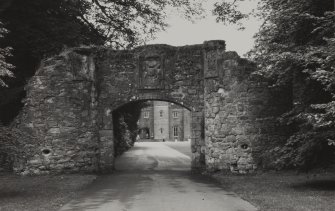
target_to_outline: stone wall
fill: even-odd
[[[279,102],[274,102],[266,81],[258,75],[255,74],[256,66],[252,63],[245,59],[241,59],[235,52],[226,52],[223,47],[214,46],[208,45],[204,56],[205,60],[205,127],[206,135],[205,139],[206,145],[206,169],[209,171],[225,170],[235,173],[248,173],[257,170],[257,154],[262,153],[264,141],[268,143],[282,137],[281,129],[277,128],[275,119],[280,113],[281,106]]]
[[[63,171],[86,171],[90,172],[98,170],[98,138],[96,121],[97,115],[97,111],[96,92],[94,84],[94,73],[95,69],[93,60],[93,56],[81,55],[72,51],[68,51],[56,57],[44,61],[35,75],[31,79],[26,87],[27,95],[25,102],[25,106],[18,120],[18,128],[33,136],[33,140],[26,141],[25,150],[28,156],[24,158],[20,165],[15,167],[15,171],[25,174],[39,174]]]
[[[103,172],[113,171],[114,166],[114,136],[113,111],[130,102],[141,102],[147,100],[162,100],[182,105],[191,111],[191,131],[192,169],[229,170],[235,172],[244,173],[256,170],[254,155],[257,151],[255,144],[263,137],[271,138],[273,119],[273,112],[269,110],[269,93],[264,82],[252,74],[256,67],[246,60],[239,58],[235,52],[225,52],[225,41],[210,41],[200,45],[174,47],[166,45],[152,45],[140,47],[133,50],[124,50],[118,51],[106,48],[77,48],[66,51],[58,56],[45,60],[35,75],[26,86],[27,96],[24,109],[17,121],[17,127],[33,136],[32,140],[28,141],[25,146],[28,156],[24,157],[15,169],[18,173],[29,174],[40,174],[54,172],[98,171]]]

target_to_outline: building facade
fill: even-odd
[[[141,139],[149,139],[157,141],[186,141],[190,139],[191,133],[191,120],[190,111],[176,104],[163,101],[149,101],[147,106],[142,109],[140,118],[138,122],[139,130],[139,135]]]

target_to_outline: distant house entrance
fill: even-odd
[[[151,135],[150,137],[150,129],[148,128],[140,128],[139,131],[139,135],[140,139],[150,139]]]
[[[141,115],[138,122],[139,128],[141,128],[139,137],[143,139],[149,137],[154,141],[187,141],[191,135],[191,112],[186,108],[181,106],[174,103],[162,101],[148,101],[146,106],[141,110]],[[150,136],[146,136],[147,131],[152,131]]]

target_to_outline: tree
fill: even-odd
[[[6,47],[0,48],[0,87],[5,86],[7,86],[5,82],[1,79],[4,77],[13,77],[13,74],[10,69],[14,68],[12,67],[14,66],[5,61],[7,57],[11,56],[11,48],[7,46]],[[4,37],[8,32],[8,31],[4,26],[2,22],[0,20],[0,40],[4,38]],[[0,4],[0,13],[6,8],[10,5],[11,1],[7,0],[9,1],[4,1],[1,3]]]
[[[242,1],[235,0],[229,3],[223,3],[221,7],[216,6],[214,13],[218,15],[218,20],[227,23],[241,20],[249,15],[258,16],[264,20],[259,32],[255,36],[256,40],[254,49],[248,54],[259,66],[259,73],[271,82],[271,88],[279,90],[288,86],[293,86],[292,109],[279,118],[280,122],[289,126],[294,129],[290,137],[271,152],[276,158],[276,165],[280,167],[295,167],[307,169],[325,164],[330,164],[334,159],[335,119],[335,23],[334,0],[260,0],[258,10],[250,14],[239,15],[234,6]],[[229,7],[233,12],[233,19],[225,18],[230,12]]]
[[[202,13],[201,5],[193,0],[154,0],[150,1],[128,0],[29,0],[5,0],[0,3],[0,18],[10,32],[6,38],[0,41],[0,47],[7,46],[12,46],[13,50],[13,56],[8,62],[14,64],[16,67],[14,71],[16,78],[16,82],[20,81],[22,85],[34,72],[41,58],[59,53],[65,47],[70,47],[82,45],[106,45],[115,48],[130,48],[143,43],[152,36],[159,30],[163,30],[166,25],[165,20],[167,7],[174,7],[179,9],[187,18]]]
[[[230,1],[227,1],[215,2],[214,5],[213,13],[216,17],[216,22],[221,22],[225,24],[236,24],[242,28],[243,30],[243,26],[241,21],[248,18],[251,14],[244,13],[239,10],[239,4],[244,0],[234,0]]]
[[[14,66],[5,61],[7,57],[11,56],[11,48],[9,47],[1,48],[0,46],[0,86],[7,86],[5,83],[1,78],[4,77],[13,77],[13,72],[12,74],[11,70],[13,67]],[[4,27],[1,21],[0,24],[0,39],[4,38],[5,34],[9,32],[4,28]]]
[[[36,49],[34,52],[39,56],[44,56],[50,53],[55,53],[64,45],[70,46],[82,44],[105,44],[117,48],[132,47],[142,43],[156,32],[163,29],[166,25],[165,20],[165,13],[167,6],[179,8],[187,18],[201,13],[201,5],[193,2],[192,0],[157,0],[147,1],[125,0],[60,0],[56,1],[50,0],[33,0],[29,1],[21,0],[6,0],[11,2],[7,9],[0,14],[0,16],[8,26],[11,32],[9,41],[18,41],[20,38]]]
[[[13,56],[9,57],[3,64],[7,65],[6,71],[1,70],[1,74],[9,75],[8,68],[10,63],[16,67],[12,71],[16,78],[6,78],[6,82],[10,88],[16,88],[21,87],[20,96],[24,96],[23,86],[26,82],[35,72],[41,60],[41,59],[57,54],[65,48],[83,45],[103,45],[110,46],[116,49],[121,48],[131,48],[140,44],[143,44],[159,30],[163,30],[165,26],[166,8],[171,7],[177,8],[187,19],[202,12],[199,4],[194,0],[153,0],[149,1],[137,0],[26,0],[2,0],[0,3],[0,18],[9,32],[6,37],[0,40],[0,48],[5,49],[2,53],[1,61],[4,61],[4,56],[9,54],[7,46],[11,46]],[[8,102],[6,105],[0,105],[0,116],[6,124],[12,120],[19,111],[22,105],[20,97],[15,97],[13,101]],[[10,92],[10,89],[5,89],[0,87],[0,95],[4,92]]]

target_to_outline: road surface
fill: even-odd
[[[110,175],[100,176],[87,190],[85,194],[61,208],[61,211],[80,210],[119,211],[253,211],[257,209],[249,203],[239,198],[234,194],[223,190],[218,183],[204,176],[191,174],[190,171],[190,157],[176,150],[178,147],[171,148],[167,144],[154,142],[141,142],[136,144],[131,150],[123,154],[116,162],[116,166],[117,172]]]

